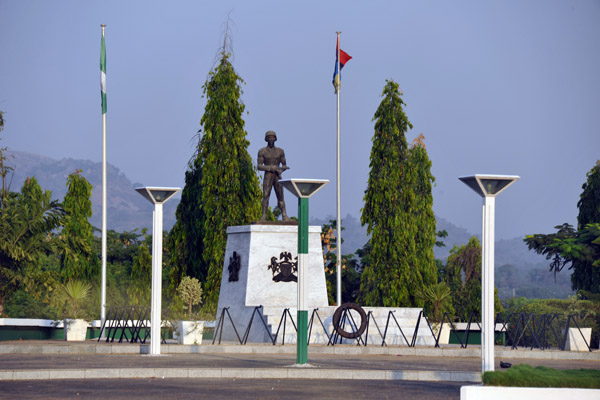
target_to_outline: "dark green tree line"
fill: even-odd
[[[99,280],[98,273],[99,267],[100,239],[88,221],[92,213],[90,196],[92,188],[88,181],[78,172],[70,175],[67,180],[68,191],[62,202],[52,199],[52,193],[41,188],[35,177],[27,178],[20,192],[11,192],[10,184],[14,167],[8,164],[7,148],[3,146],[0,150],[0,174],[2,178],[2,189],[0,193],[0,314],[14,317],[57,318],[60,312],[56,294],[64,281],[75,279],[92,285],[93,290],[91,298],[84,307],[87,317],[98,317],[100,307]],[[109,305],[144,304],[149,297],[151,256],[149,249],[151,237],[135,232],[125,232],[119,233],[108,230],[107,296]],[[0,132],[4,127],[4,116],[0,110]],[[169,253],[165,252],[164,259],[168,262]]]

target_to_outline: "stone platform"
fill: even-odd
[[[286,308],[297,306],[297,269],[298,227],[294,225],[255,225],[233,226],[227,229],[228,237],[224,261],[217,316],[221,316],[224,308],[228,308],[228,312],[231,317],[240,336],[245,332],[256,306]],[[326,307],[328,303],[320,235],[322,229],[318,226],[309,226],[308,277],[308,309]],[[269,337],[260,321],[252,325],[248,337],[249,342],[268,342]],[[229,328],[223,330],[222,340],[236,340],[236,334],[229,323]],[[225,320],[229,322],[228,315]]]

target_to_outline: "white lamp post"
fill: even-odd
[[[142,187],[134,189],[139,193],[156,206],[153,215],[153,232],[152,255],[152,275],[151,298],[151,326],[150,355],[160,355],[160,351],[161,337],[160,333],[161,329],[161,306],[162,284],[162,242],[163,220],[163,204],[173,197],[181,188],[165,187]]]
[[[297,364],[307,364],[308,329],[308,276],[307,272],[308,264],[308,244],[309,198],[328,183],[330,180],[306,179],[292,179],[288,180],[281,180],[279,183],[298,198],[298,254],[297,319]]]
[[[482,332],[481,336],[482,340],[481,348],[482,354],[482,372],[489,371],[494,371],[494,293],[494,246],[495,214],[495,197],[497,196],[521,177],[509,175],[483,175],[477,174],[472,176],[459,177],[460,180],[484,198],[483,204],[482,247]]]

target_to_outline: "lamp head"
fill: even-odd
[[[460,180],[482,197],[496,197],[521,177],[514,175],[501,175],[479,174],[469,176],[459,177]]]
[[[139,187],[134,189],[149,201],[154,204],[163,204],[165,203],[181,190],[181,188],[171,187]]]

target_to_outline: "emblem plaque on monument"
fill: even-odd
[[[228,268],[229,274],[229,282],[237,282],[239,279],[239,271],[241,267],[241,258],[239,254],[235,251],[234,251],[232,256],[230,258],[230,263]]]
[[[277,261],[277,257],[271,257],[271,262],[267,268],[272,270],[273,276],[272,280],[276,282],[297,282],[298,261],[298,257],[296,256],[294,261],[289,261],[292,260],[292,256],[290,252],[282,252],[280,255],[280,262]]]

